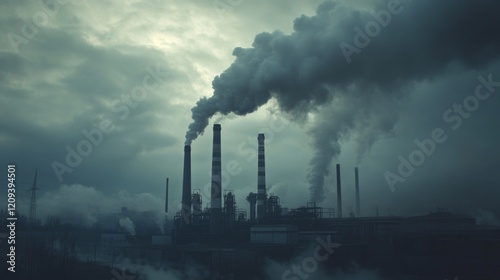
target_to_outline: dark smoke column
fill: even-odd
[[[184,163],[183,180],[182,197],[181,222],[183,228],[190,224],[191,208],[191,149],[190,145],[185,145],[184,150]]]
[[[264,142],[265,138],[264,134],[259,134],[257,140],[258,138],[258,182],[257,205],[257,219],[260,220],[264,219],[265,213],[266,188],[265,167],[265,157]]]
[[[214,124],[213,129],[213,143],[212,166],[212,173],[211,196],[211,206],[210,211],[211,217],[210,232],[214,234],[221,232],[222,228],[222,220],[221,181],[221,128],[220,124]]]

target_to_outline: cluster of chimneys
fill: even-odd
[[[214,124],[213,130],[212,177],[211,187],[210,228],[210,232],[214,234],[220,233],[223,227],[222,204],[221,196],[222,192],[221,183],[221,128],[220,124]],[[264,134],[258,134],[258,173],[257,194],[251,192],[246,199],[250,204],[250,220],[254,221],[265,217],[265,202],[267,197],[266,190],[265,159],[265,150],[264,146],[265,138]],[[181,211],[183,217],[191,217],[192,200],[191,193],[191,149],[190,145],[185,145],[184,150],[184,165],[183,176],[182,199],[182,207]],[[340,165],[336,164],[337,178],[337,209],[338,217],[342,219],[342,203],[341,188]],[[355,172],[356,208],[356,216],[360,217],[359,175],[357,166]],[[165,212],[168,210],[168,178],[166,189],[167,195],[166,199]],[[182,226],[187,226],[189,223],[189,218],[182,218]]]
[[[215,124],[213,128],[213,142],[212,165],[211,199],[210,216],[211,217],[210,232],[215,234],[220,232],[223,226],[222,207],[222,201],[221,196],[222,192],[221,183],[221,128],[220,124]],[[191,149],[190,145],[185,145],[184,150],[184,165],[183,176],[182,199],[182,205],[181,214],[185,218],[181,219],[182,227],[186,227],[190,222],[192,202],[191,191]]]

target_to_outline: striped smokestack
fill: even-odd
[[[337,180],[337,204],[338,218],[342,218],[342,204],[341,185],[341,181],[340,168],[340,164],[337,164],[336,166]]]
[[[222,194],[221,185],[221,128],[220,124],[214,124],[213,129],[213,143],[212,166],[212,173],[211,196],[211,206],[210,210],[211,216],[211,220],[210,229],[211,233],[218,233],[222,231],[222,207],[221,192]]]
[[[359,182],[359,178],[358,167],[355,167],[355,182],[356,200],[356,216],[359,217],[361,216],[360,205],[360,199]]]
[[[191,149],[190,145],[185,145],[184,150],[184,166],[183,177],[182,200],[182,207],[181,211],[182,221],[182,226],[185,227],[190,224],[191,208]]]
[[[265,138],[264,134],[258,134],[258,182],[257,205],[257,219],[260,220],[264,219],[265,213],[266,188],[265,167],[265,153],[264,144]]]

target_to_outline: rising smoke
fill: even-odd
[[[136,235],[135,226],[133,222],[129,217],[124,217],[126,218],[121,218],[119,221],[119,225],[127,232],[132,235]]]
[[[58,190],[45,193],[38,198],[38,216],[43,222],[47,216],[58,216],[63,224],[77,224],[86,227],[92,227],[98,220],[101,216],[111,213],[120,213],[124,207],[130,211],[151,211],[156,213],[154,223],[163,231],[163,226],[164,218],[162,210],[165,202],[160,198],[149,193],[142,193],[132,195],[125,191],[109,195],[102,192],[93,187],[89,187],[75,184],[76,185],[62,185]],[[125,228],[128,233],[135,232],[135,228],[133,223],[129,217],[116,221],[121,227]]]
[[[500,2],[491,0],[466,1],[442,0],[398,1],[400,13],[392,14],[390,22],[358,53],[352,55],[348,63],[339,45],[343,42],[355,46],[356,28],[364,29],[368,22],[374,21],[374,14],[387,9],[388,0],[370,2],[372,10],[355,10],[339,2],[327,1],[319,6],[315,16],[301,16],[294,21],[294,32],[288,35],[279,31],[257,34],[251,48],[235,48],[233,54],[236,58],[231,66],[213,80],[214,96],[201,98],[192,110],[192,121],[186,134],[186,144],[189,144],[201,134],[207,126],[210,118],[218,113],[244,115],[254,112],[272,98],[276,99],[280,109],[290,115],[302,119],[310,113],[318,114],[312,122],[312,143],[315,153],[310,163],[308,179],[311,191],[311,199],[320,203],[323,199],[323,182],[330,168],[332,159],[340,153],[340,139],[353,136],[358,145],[360,155],[366,152],[378,137],[390,131],[397,120],[395,107],[415,83],[438,78],[453,66],[467,70],[483,67],[498,57],[500,37],[496,35],[500,27],[500,20],[496,12],[500,7]]]

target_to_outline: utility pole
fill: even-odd
[[[33,183],[30,190],[31,190],[31,199],[30,210],[30,214],[29,218],[30,226],[35,227],[37,222],[36,213],[37,204],[36,199],[37,183],[37,170],[36,170]]]

